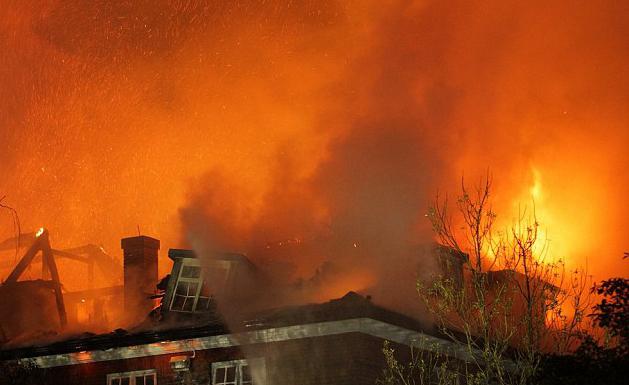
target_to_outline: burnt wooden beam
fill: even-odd
[[[116,286],[84,290],[80,291],[72,292],[66,292],[64,296],[68,302],[75,301],[79,301],[82,299],[92,299],[104,297],[109,296],[123,296],[123,285],[118,285]]]
[[[110,281],[113,283],[121,280],[122,276],[122,268],[121,264],[109,255],[99,246],[91,244],[63,250],[53,250],[53,253],[58,256],[69,258],[86,263],[93,262],[105,276],[110,277]]]
[[[87,257],[80,256],[69,252],[56,249],[51,249],[53,255],[85,263],[89,263],[90,259]]]
[[[55,297],[61,325],[64,328],[67,324],[67,317],[63,297],[61,290],[61,284],[58,271],[50,245],[47,231],[45,231],[39,236],[42,250],[44,265],[47,265],[51,278],[55,285]]]
[[[52,252],[55,256],[72,260],[84,263],[90,263],[90,257],[86,257],[78,255],[62,250],[52,249]],[[0,268],[7,268],[13,266],[13,262],[9,260],[2,260],[0,263]],[[37,261],[30,263],[38,263]]]
[[[29,265],[32,261],[36,255],[41,249],[41,237],[46,233],[45,229],[44,232],[40,236],[35,238],[35,241],[20,260],[14,269],[9,275],[5,281],[5,283],[12,283],[17,281],[21,275]]]

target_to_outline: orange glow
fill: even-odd
[[[539,224],[537,240],[534,247],[534,254],[538,257],[550,261],[564,260],[569,271],[586,267],[588,259],[598,255],[601,250],[609,250],[610,245],[602,244],[600,240],[605,238],[607,230],[613,233],[614,229],[606,229],[605,226],[610,226],[608,219],[610,213],[600,210],[595,210],[593,206],[603,206],[605,186],[594,184],[582,184],[572,190],[579,193],[572,194],[565,190],[565,185],[577,185],[576,181],[585,177],[577,174],[553,180],[552,171],[546,174],[537,166],[531,166],[529,170],[530,185],[523,185],[519,193],[515,193],[510,206],[504,205],[505,214],[499,220],[496,226],[500,228],[509,228],[515,224],[519,215],[526,222],[531,222],[534,216]],[[594,264],[594,271],[600,275],[605,268],[603,264]]]
[[[92,353],[89,351],[81,351],[77,353],[75,353],[76,359],[79,362],[86,361],[90,361],[92,358]]]
[[[286,255],[278,269],[294,278],[308,279],[324,261],[339,260],[343,268],[362,267],[331,283],[320,296],[328,298],[371,286],[398,260],[401,247],[426,241],[432,235],[424,215],[436,190],[455,191],[462,172],[468,181],[490,168],[495,183],[494,196],[501,226],[509,226],[519,209],[533,200],[548,251],[577,267],[588,259],[596,280],[620,273],[622,251],[629,250],[626,236],[629,124],[628,12],[624,3],[591,2],[575,7],[564,2],[530,1],[508,6],[497,0],[480,7],[469,2],[346,1],[266,2],[219,2],[209,7],[195,0],[183,8],[178,1],[123,3],[50,1],[43,4],[11,0],[0,11],[0,197],[18,211],[23,232],[45,225],[55,249],[94,243],[121,259],[120,238],[140,233],[161,239],[160,277],[169,272],[168,248],[195,247],[204,243],[247,254],[255,262],[265,244],[284,239],[307,239],[310,244],[331,239],[329,247]],[[59,269],[66,291],[86,289],[84,265],[60,260]],[[15,234],[11,218],[0,210],[0,241]]]
[[[365,289],[369,288],[377,282],[375,275],[371,272],[357,270],[345,275],[342,279],[339,279],[329,283],[321,285],[311,300],[315,302],[324,302],[333,299],[339,298],[352,291],[364,294]]]

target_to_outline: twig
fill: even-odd
[[[0,200],[0,208],[3,208],[11,212],[12,217],[13,221],[14,232],[16,233],[16,246],[14,258],[14,264],[17,263],[17,259],[19,254],[20,241],[21,229],[18,212],[13,208],[9,206],[2,203],[6,196],[5,194]]]

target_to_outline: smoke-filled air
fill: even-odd
[[[550,253],[565,259],[569,268],[585,265],[596,280],[611,276],[623,268],[621,256],[629,247],[627,236],[629,165],[629,2],[610,2],[331,1],[276,2],[272,1],[8,1],[0,8],[0,199],[18,213],[22,233],[48,228],[53,247],[66,248],[94,243],[121,260],[120,238],[142,234],[161,239],[160,276],[170,272],[169,247],[244,253],[276,281],[299,286],[310,301],[329,300],[354,289],[395,304],[398,276],[416,273],[405,266],[410,249],[434,239],[426,214],[437,193],[457,194],[462,177],[471,184],[490,173],[497,226],[509,227],[525,207],[533,206]],[[65,288],[75,291],[86,286],[83,267],[68,264],[60,269]],[[15,235],[14,218],[9,210],[1,210],[0,240]],[[14,261],[10,250],[2,258]]]

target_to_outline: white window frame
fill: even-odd
[[[112,385],[114,380],[118,379],[129,378],[129,385],[136,385],[135,378],[139,376],[147,377],[152,375],[154,381],[154,385],[157,385],[157,378],[155,369],[148,370],[144,370],[127,372],[116,373],[112,373],[107,375],[107,385]]]
[[[252,382],[248,384],[262,385],[266,385],[266,370],[264,358],[253,358],[255,359],[245,360],[246,359],[217,362],[211,363],[211,376],[210,385],[248,385],[242,383],[242,368],[246,366],[254,366],[263,373],[264,378],[256,379],[259,382]],[[236,369],[234,382],[227,383],[223,382],[216,382],[216,370],[222,368],[228,368],[230,367],[235,367]]]
[[[204,272],[200,262],[198,259],[187,259],[182,261],[175,284],[173,288],[172,296],[169,307],[169,310],[175,312],[192,313],[197,311],[197,306],[202,287],[204,284]],[[177,290],[179,286],[180,282],[195,283],[197,286],[191,310],[177,309],[173,308],[177,295]],[[186,267],[198,267],[200,271],[198,278],[183,277],[182,275]],[[188,298],[192,298],[192,296],[187,296]]]

